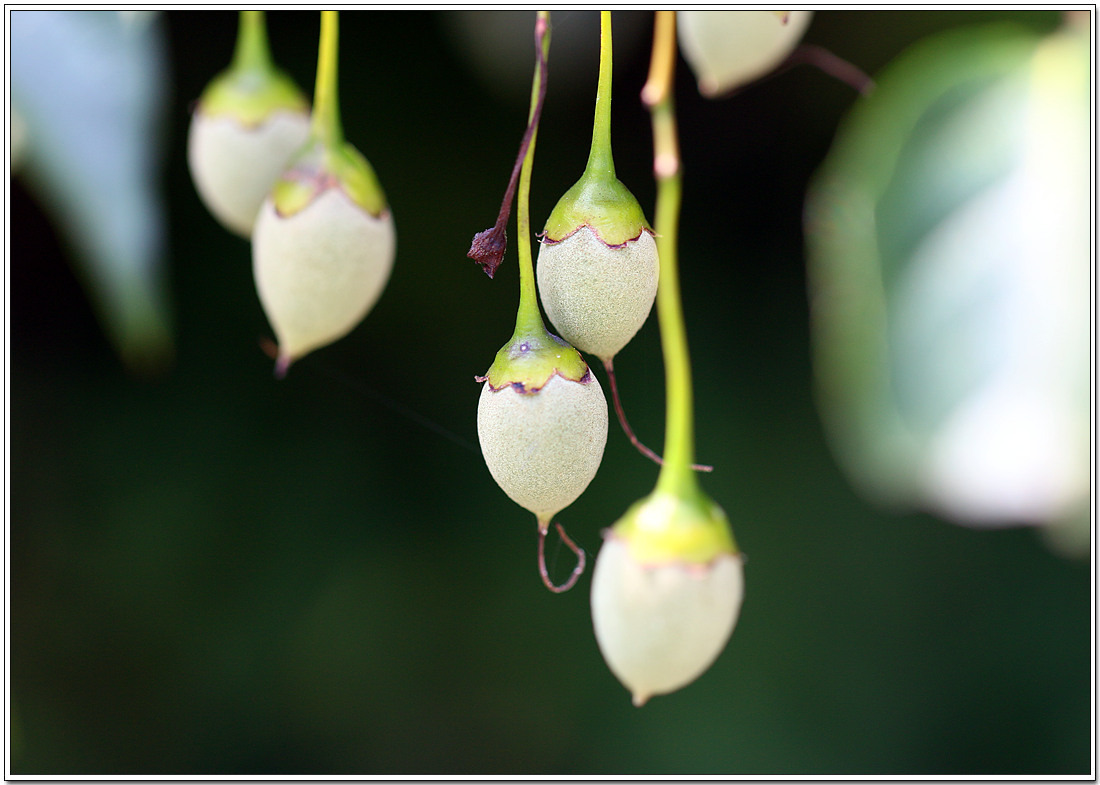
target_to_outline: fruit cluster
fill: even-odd
[[[282,377],[293,361],[346,335],[370,312],[388,281],[395,256],[396,238],[393,217],[371,164],[343,137],[337,93],[338,12],[322,12],[318,68],[313,112],[298,86],[271,62],[262,11],[243,11],[233,64],[209,84],[196,105],[189,132],[188,158],[194,184],[208,209],[228,230],[252,240],[253,272],[260,299],[277,338],[276,375]]]
[[[743,592],[742,560],[724,512],[698,486],[692,462],[690,375],[678,290],[675,239],[678,220],[679,161],[670,88],[676,43],[675,14],[661,11],[655,33],[654,64],[643,97],[653,112],[659,224],[655,232],[635,197],[615,175],[610,128],[612,59],[611,12],[602,12],[600,71],[590,156],[581,178],[558,200],[541,234],[536,274],[532,274],[527,200],[531,164],[545,84],[549,15],[540,12],[536,28],[537,63],[529,125],[496,227],[476,236],[470,254],[492,277],[504,254],[503,230],[516,177],[519,173],[518,227],[521,292],[515,331],[484,377],[478,412],[479,439],[490,473],[508,496],[537,517],[540,574],[551,591],[572,587],[584,565],[584,553],[558,530],[577,555],[579,564],[565,585],[552,584],[543,562],[543,542],[552,518],[580,495],[597,472],[606,442],[607,409],[599,383],[577,350],[599,357],[607,372],[622,427],[637,448],[663,465],[656,488],[606,531],[592,583],[591,604],[596,637],[607,663],[640,706],[652,696],[681,688],[705,671],[726,645],[739,614]],[[680,35],[706,95],[719,95],[772,69],[789,54],[809,19],[807,12],[780,14],[760,12],[691,16]],[[628,426],[617,396],[613,360],[646,321],[660,290],[658,306],[669,387],[669,418],[665,460],[639,443]],[[760,45],[731,63],[731,47],[712,47],[716,21],[718,39],[747,22],[769,33],[750,35]],[[561,337],[548,332],[538,310],[533,279],[546,314]]]
[[[601,58],[590,156],[579,180],[559,199],[538,237],[537,274],[532,259],[528,200],[538,124],[545,96],[550,33],[548,11],[536,18],[536,66],[528,126],[495,227],[477,235],[470,253],[491,277],[505,256],[505,227],[515,197],[519,239],[520,299],[514,332],[483,377],[477,415],[480,446],[490,474],[509,497],[537,518],[539,571],[546,586],[557,593],[572,587],[585,568],[585,554],[556,523],[557,532],[577,556],[577,565],[565,583],[554,584],[545,566],[544,544],[552,519],[585,491],[603,460],[609,412],[602,387],[580,352],[598,357],[607,372],[621,425],[636,447],[662,465],[656,487],[606,532],[592,582],[591,605],[597,642],[612,671],[632,693],[635,705],[693,682],[721,653],[737,621],[743,593],[742,560],[724,512],[699,487],[693,460],[691,384],[676,261],[680,176],[671,84],[677,46],[676,12],[658,12],[651,74],[642,95],[653,116],[658,222],[651,227],[638,200],[616,176],[611,145],[612,13],[601,12]],[[293,361],[348,334],[373,307],[388,282],[395,255],[395,229],[388,204],[370,163],[344,139],[337,96],[338,13],[323,11],[313,110],[292,80],[271,62],[262,11],[243,11],[233,64],[211,82],[196,105],[189,137],[189,163],[198,194],[226,229],[251,239],[255,284],[277,339],[276,376],[283,376]],[[771,70],[789,54],[809,19],[808,12],[680,13],[679,42],[706,95],[720,95]],[[613,361],[645,322],[657,300],[668,388],[668,418],[664,459],[634,438],[618,400]],[[539,299],[559,336],[549,333],[539,309]],[[746,45],[730,47],[731,37],[745,37]]]

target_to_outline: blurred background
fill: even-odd
[[[533,55],[533,12],[345,12],[341,14],[340,88],[345,133],[375,167],[394,212],[399,244],[393,276],[378,305],[350,336],[301,360],[278,382],[259,341],[271,334],[254,289],[249,243],[222,230],[199,201],[187,170],[186,141],[192,103],[232,56],[238,18],[230,12],[167,12],[140,18],[148,84],[132,87],[148,110],[145,226],[164,226],[133,267],[152,270],[153,337],[136,348],[113,338],[91,293],[103,275],[79,238],[106,220],[59,209],[41,158],[76,157],[68,170],[107,156],[36,127],[10,129],[28,156],[12,177],[10,257],[10,772],[16,774],[1088,774],[1092,766],[1092,599],[1088,548],[1057,548],[1034,527],[970,528],[916,509],[888,510],[859,493],[839,467],[817,411],[802,218],[805,195],[856,95],[851,88],[803,65],[717,101],[703,99],[681,60],[676,93],[685,166],[680,268],[695,377],[698,459],[716,467],[702,484],[726,510],[747,560],[745,605],[728,649],[695,684],[636,709],[597,651],[588,608],[589,576],[561,597],[547,592],[536,574],[536,523],[492,482],[476,443],[477,383],[511,332],[518,295],[514,241],[494,281],[465,256],[473,234],[493,224],[524,126]],[[531,210],[536,227],[581,172],[588,154],[598,55],[596,12],[554,11],[549,86],[535,159]],[[1056,12],[818,11],[804,37],[874,75],[917,40],[940,31],[1004,18],[1042,34],[1061,24]],[[618,173],[653,218],[649,120],[638,98],[647,71],[651,13],[615,12],[616,62],[612,131]],[[612,423],[602,467],[587,492],[557,518],[594,558],[602,530],[652,487],[657,473]],[[615,360],[625,407],[640,438],[658,449],[663,439],[663,372],[655,317]],[[273,58],[312,94],[319,14],[277,11],[267,15]],[[105,183],[117,166],[72,203],[119,212]],[[550,542],[547,560],[561,579],[574,564],[568,549]]]

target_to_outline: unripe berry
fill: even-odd
[[[543,241],[538,254],[537,277],[540,296],[548,317],[562,336],[580,350],[609,361],[633,338],[648,317],[655,298],[659,275],[659,265],[655,241],[649,229],[642,229],[636,237],[618,245],[608,245],[586,224],[558,242]]]
[[[652,696],[674,691],[697,679],[714,661],[727,643],[738,618],[743,595],[743,567],[722,509],[705,497],[686,499],[658,490],[633,506],[606,535],[593,574],[591,597],[593,623],[599,647],[610,669],[631,693],[635,705],[641,706]]]
[[[606,402],[597,378],[590,371],[578,382],[556,373],[540,388],[532,391],[521,391],[521,386],[512,383],[496,389],[488,378],[484,383],[479,401],[477,419],[479,440],[485,461],[493,478],[511,499],[534,514],[542,524],[548,523],[556,514],[576,500],[589,484],[601,463],[607,436],[608,415]]]
[[[387,211],[376,217],[353,200],[342,188],[328,188],[302,209],[289,215],[282,215],[271,198],[265,201],[253,233],[253,255],[254,275],[261,302],[278,339],[281,368],[316,348],[337,340],[352,330],[375,305],[389,278],[394,259],[396,238],[392,214]]]
[[[344,138],[340,122],[337,87],[338,11],[322,11],[316,94],[310,140],[294,157],[287,169],[278,177],[264,203],[252,235],[254,277],[262,304],[279,341],[276,376],[284,375],[290,363],[310,351],[343,337],[370,311],[388,281],[395,254],[395,228],[386,197],[368,160]]]
[[[677,11],[677,30],[681,52],[697,77],[700,94],[714,98],[763,77],[781,64],[798,44],[812,17],[812,11],[695,11]]]
[[[558,201],[545,224],[538,257],[537,278],[540,297],[549,318],[562,337],[581,350],[599,357],[606,365],[628,343],[648,317],[656,295],[659,269],[656,244],[640,203],[616,176],[610,134],[612,65],[611,13],[602,11],[600,69],[589,159],[580,178]]]
[[[261,205],[275,181],[294,155],[307,141],[310,130],[309,102],[291,78],[273,65],[268,54],[262,12],[241,11],[241,28],[233,65],[210,82],[197,103],[190,125],[188,140],[188,164],[196,189],[207,208],[226,228],[246,238],[250,236]]]
[[[628,544],[613,537],[604,542],[593,574],[592,613],[600,649],[613,674],[631,691],[634,704],[641,707],[653,695],[670,693],[690,683],[709,668],[725,646],[736,623],[743,594],[743,573],[741,557],[726,554],[705,567],[672,563],[655,566],[642,564],[632,557]]]
[[[535,32],[537,60],[528,125],[497,222],[492,228],[476,235],[470,252],[491,278],[502,259],[506,243],[504,229],[517,181],[519,189],[517,222],[520,240],[520,299],[513,336],[498,352],[485,377],[475,377],[483,384],[477,415],[479,440],[484,458],[493,478],[512,500],[537,516],[539,572],[545,586],[556,594],[569,590],[585,569],[585,552],[566,535],[560,523],[555,524],[563,542],[575,553],[578,561],[569,579],[558,585],[551,580],[545,561],[545,539],[552,517],[582,494],[600,465],[607,436],[607,409],[600,385],[577,349],[547,331],[537,306],[535,278],[530,250],[530,223],[528,201],[535,137],[546,86],[546,70],[550,28],[548,11],[539,11],[536,17]]]
[[[261,205],[275,180],[294,154],[305,142],[309,134],[309,112],[277,111],[255,125],[246,125],[230,115],[210,116],[204,113],[200,104],[192,118],[188,141],[188,162],[197,191],[210,212],[228,229],[245,238],[250,236]]]

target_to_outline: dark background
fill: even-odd
[[[490,88],[468,66],[443,11],[341,13],[341,99],[346,136],[373,162],[395,213],[399,248],[392,280],[374,311],[349,337],[300,361],[280,383],[257,341],[270,333],[253,287],[248,243],[223,231],[202,207],[186,172],[188,106],[230,58],[237,27],[232,13],[165,13],[174,83],[164,171],[177,354],[170,371],[153,380],[128,375],[101,332],[51,222],[15,178],[12,185],[10,280],[10,671],[13,773],[45,774],[968,774],[1089,773],[1091,602],[1089,564],[1056,556],[1033,530],[973,531],[922,514],[890,515],[857,498],[831,459],[813,403],[801,228],[801,197],[855,93],[815,70],[802,66],[717,103],[700,98],[681,60],[677,90],[685,175],[681,244],[683,292],[695,374],[699,460],[716,465],[703,485],[727,511],[747,561],[743,614],[726,652],[695,684],[636,709],[602,661],[591,630],[587,577],[562,597],[547,593],[536,575],[534,519],[495,486],[476,448],[476,382],[510,334],[517,300],[515,244],[492,282],[465,255],[472,235],[493,223],[526,117],[526,92]],[[555,12],[549,90],[535,161],[531,216],[536,227],[583,169],[591,130],[596,51],[587,84],[557,85],[554,56],[574,32],[597,24],[595,13]],[[918,38],[939,29],[1009,15],[997,12],[820,12],[805,37],[873,73]],[[616,13],[616,24],[638,30],[637,45],[617,44],[613,133],[619,175],[653,216],[649,125],[638,96],[646,72],[650,13]],[[604,528],[653,486],[657,473],[612,423],[602,468],[584,495],[557,518],[594,557]],[[663,431],[663,375],[655,317],[616,360],[626,408],[641,439],[659,448]],[[267,19],[275,58],[312,94],[319,14],[275,11]],[[1010,14],[1043,31],[1058,23],[1054,12]],[[563,577],[572,555],[551,543],[550,564]]]

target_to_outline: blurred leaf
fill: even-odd
[[[152,14],[133,12],[63,12],[15,11],[11,13],[11,101],[24,129],[20,171],[74,249],[82,280],[109,335],[124,361],[134,370],[153,371],[170,359],[172,342],[164,276],[164,211],[159,179],[163,118],[167,103],[169,78],[161,24]]]
[[[1044,39],[1015,26],[995,25],[953,31],[921,41],[884,70],[875,92],[852,109],[808,195],[807,230],[819,404],[840,460],[857,485],[879,503],[929,508],[966,525],[998,526],[1082,520],[1089,491],[1088,309],[1089,251],[1088,30],[1069,27]]]

